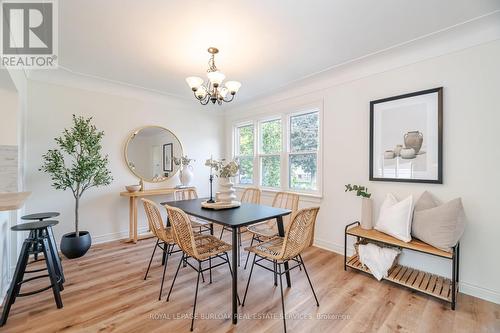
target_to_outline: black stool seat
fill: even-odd
[[[58,212],[45,212],[41,213],[37,213],[33,214],[25,215],[20,218],[23,220],[44,220],[48,218],[51,218],[59,216],[61,214]]]
[[[43,220],[45,221],[30,222],[26,223],[22,223],[11,227],[11,230],[16,231],[28,231],[42,229],[49,227],[51,227],[58,224],[58,221],[52,220]]]
[[[52,220],[40,220],[35,222],[22,223],[12,227],[11,230],[16,231],[30,231],[28,236],[24,241],[19,256],[12,281],[5,297],[0,322],[0,327],[6,323],[11,307],[14,303],[17,297],[29,296],[47,290],[52,289],[57,308],[62,308],[63,304],[59,292],[63,290],[64,276],[60,259],[57,250],[52,230],[52,226],[58,224],[58,221]],[[40,289],[27,292],[21,293],[21,288],[25,283],[44,278],[48,278],[50,282],[49,285]],[[43,259],[46,267],[31,270],[27,270],[27,266],[34,262],[28,262],[31,255],[35,256],[35,262],[39,261],[37,258],[38,254],[43,254]],[[40,274],[26,278],[24,274],[30,274],[42,272],[46,270],[47,274]]]

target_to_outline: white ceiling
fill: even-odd
[[[245,1],[213,0],[209,1],[193,0],[105,0],[59,1],[59,64],[73,71],[138,86],[168,94],[189,97],[191,93],[184,81],[185,76],[195,75],[204,76],[208,58],[207,47],[216,45],[220,50],[215,63],[225,73],[227,78],[243,82],[238,98],[244,99],[276,89],[292,82],[350,60],[388,48],[464,22],[500,9],[499,0],[342,0],[261,0]]]

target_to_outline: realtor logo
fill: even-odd
[[[1,36],[2,54],[0,63],[2,67],[17,68],[57,68],[57,38],[56,34],[57,28],[57,20],[56,1],[50,1],[32,0],[30,1],[3,1],[1,6],[2,30]]]

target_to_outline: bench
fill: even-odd
[[[358,243],[361,241],[373,241],[400,248],[448,259],[452,261],[452,267],[451,278],[447,278],[401,265],[397,263],[390,269],[385,280],[395,283],[440,299],[445,301],[451,303],[451,309],[455,311],[456,297],[458,292],[459,272],[459,243],[449,252],[441,250],[419,240],[415,239],[407,243],[388,235],[374,229],[368,230],[360,228],[360,223],[357,221],[350,224],[345,227],[344,252],[344,271],[347,267],[370,274],[369,269],[361,264],[356,252],[351,257],[347,258],[347,236],[356,237]]]

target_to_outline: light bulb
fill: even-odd
[[[225,88],[218,88],[218,91],[220,95],[222,98],[223,99],[227,96],[228,92],[229,92],[227,88],[223,87]]]
[[[196,98],[197,98],[201,100],[205,98],[207,94],[207,91],[205,87],[203,86],[199,86],[195,93]]]
[[[225,83],[225,87],[234,95],[237,91],[238,93],[239,88],[241,87],[241,83],[237,81],[228,81]]]
[[[225,77],[225,76],[222,72],[218,71],[213,71],[215,72],[208,72],[207,75],[208,78],[213,85],[217,87],[218,86],[221,84]]]
[[[192,90],[197,90],[203,83],[203,79],[199,77],[193,76],[189,77],[188,77],[185,79],[187,83]]]

